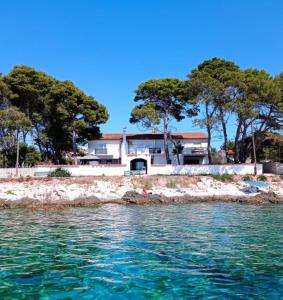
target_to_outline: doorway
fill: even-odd
[[[133,159],[130,164],[130,170],[133,171],[145,171],[147,175],[147,160],[139,158],[135,159]]]

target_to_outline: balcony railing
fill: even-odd
[[[107,154],[107,149],[105,148],[101,149],[97,148],[99,149],[93,149],[96,151],[94,151],[96,155],[103,154]]]
[[[149,148],[149,154],[161,154],[162,152],[161,148]]]
[[[203,147],[187,147],[189,148],[184,148],[182,154],[187,155],[206,155],[207,153],[207,149]]]
[[[192,154],[203,154],[203,155],[207,154],[207,149],[203,148],[192,148],[191,150]]]

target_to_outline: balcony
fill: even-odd
[[[188,155],[193,155],[198,156],[203,155],[207,155],[207,149],[203,147],[193,147],[191,148],[184,148],[183,153],[181,154]]]
[[[128,155],[132,156],[145,155],[150,155],[161,154],[165,152],[160,148],[147,148],[137,147],[133,147],[128,149]]]
[[[204,155],[207,154],[207,149],[205,148],[192,148],[192,154],[200,154]]]
[[[149,154],[161,154],[162,152],[161,148],[149,148]]]
[[[97,148],[95,150],[94,148],[95,155],[103,155],[107,154],[107,149],[105,148],[100,148],[102,149]]]

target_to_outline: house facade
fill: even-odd
[[[155,133],[112,133],[103,134],[100,139],[88,141],[88,153],[86,156],[79,158],[81,164],[99,165],[103,164],[122,165],[128,166],[128,169],[132,171],[139,170],[144,170],[147,172],[151,166],[159,166],[166,165],[166,159],[164,147],[163,135]],[[173,142],[169,140],[169,147],[170,163],[174,165],[180,164],[185,165],[208,164],[207,147],[207,135],[203,133],[172,133],[171,135]],[[179,156],[179,161],[173,150],[176,143],[182,144],[183,148],[182,152]]]

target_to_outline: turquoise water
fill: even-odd
[[[58,212],[33,212],[29,210],[0,210],[0,299],[163,299],[283,299],[283,206],[276,205],[256,206],[232,204],[189,204],[170,206],[130,206],[108,205],[95,208],[76,208]]]

